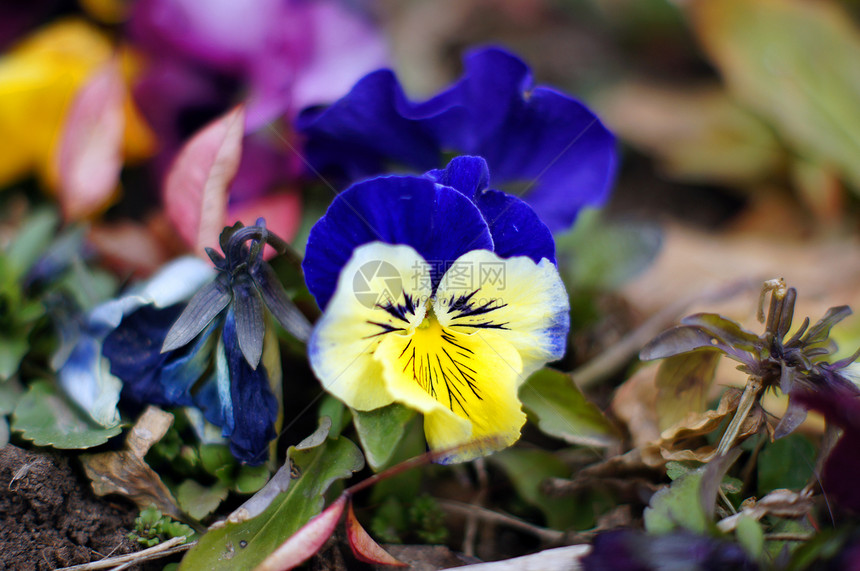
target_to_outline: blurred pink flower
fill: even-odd
[[[149,60],[150,66],[134,89],[135,99],[158,137],[162,148],[154,168],[161,178],[185,141],[194,133],[240,101],[246,105],[245,139],[238,173],[230,188],[229,212],[253,218],[264,216],[271,221],[271,230],[289,239],[296,232],[300,202],[297,196],[277,202],[297,209],[293,214],[281,216],[261,211],[264,204],[272,205],[271,192],[284,192],[302,171],[289,132],[281,132],[289,121],[266,130],[266,126],[282,118],[292,119],[304,106],[331,102],[344,95],[358,78],[387,63],[387,45],[367,14],[357,12],[339,0],[250,0],[242,3],[231,0],[139,0],[134,4],[128,23],[128,36]],[[277,220],[291,220],[290,228],[279,228]]]
[[[241,3],[230,0],[137,0],[128,22],[130,40],[149,58],[151,65],[135,89],[135,95],[144,115],[159,137],[162,149],[155,166],[161,177],[183,143],[196,131],[240,101],[246,104],[246,137],[239,172],[230,189],[230,211],[249,212],[248,200],[264,199],[272,189],[283,189],[301,172],[299,160],[287,142],[292,135],[262,128],[279,118],[292,118],[306,105],[330,102],[344,95],[360,76],[387,63],[387,46],[367,14],[357,13],[338,0],[313,1],[297,0],[255,0]],[[273,231],[288,236],[296,230],[272,226]],[[271,213],[257,212],[254,216],[273,218]]]

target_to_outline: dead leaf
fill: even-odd
[[[626,425],[634,448],[641,448],[660,437],[659,424],[656,411],[656,399],[657,393],[656,374],[659,364],[655,362],[646,365],[641,368],[618,388],[610,405],[612,411],[616,417]]]
[[[800,240],[781,233],[764,235],[739,232],[707,233],[672,225],[665,227],[662,250],[650,268],[626,285],[623,290],[624,297],[636,311],[644,315],[651,315],[696,291],[707,291],[720,286],[744,280],[762,282],[766,279],[781,277],[799,292],[795,312],[798,324],[805,315],[815,320],[831,307],[846,304],[859,307],[860,297],[860,259],[857,255],[858,237],[841,235],[836,239],[825,238]],[[690,314],[700,312],[717,313],[734,320],[753,332],[762,332],[762,325],[755,319],[759,291],[721,301],[709,300],[692,304],[686,311]]]
[[[716,350],[698,350],[669,357],[662,360],[659,366],[656,379],[657,391],[655,406],[660,429],[665,429],[677,424],[689,413],[702,413],[706,408],[708,393],[714,379],[718,363],[722,355]]]
[[[93,489],[97,495],[118,494],[126,496],[135,502],[141,510],[154,505],[163,513],[177,519],[181,519],[181,512],[176,501],[155,471],[146,464],[144,458],[149,449],[165,435],[173,421],[173,416],[153,406],[149,406],[133,427],[126,438],[126,449],[118,452],[109,452],[80,456],[85,470],[92,483]]]
[[[642,459],[645,464],[656,467],[664,465],[668,461],[690,461],[707,462],[713,458],[716,451],[716,445],[706,445],[693,449],[697,440],[719,428],[723,421],[735,414],[742,391],[735,388],[729,388],[723,394],[717,409],[698,413],[690,413],[678,424],[664,431],[657,440],[645,446],[642,450]],[[758,432],[766,423],[766,416],[762,408],[756,404],[741,427],[735,442],[740,442]]]
[[[717,527],[724,532],[729,532],[735,529],[740,518],[747,515],[757,521],[767,515],[785,518],[797,518],[806,517],[811,511],[813,507],[813,500],[811,494],[807,492],[797,492],[785,489],[779,489],[773,491],[760,500],[744,501],[742,511],[717,523]]]
[[[671,177],[689,181],[708,181],[734,185],[745,185],[763,180],[780,168],[784,153],[769,126],[732,100],[723,88],[716,86],[687,87],[683,89],[636,82],[621,84],[603,95],[599,107],[602,116],[619,136],[641,150],[658,158],[664,171]]]
[[[839,169],[844,179],[860,192],[860,165],[856,160],[860,147],[856,134],[860,126],[860,114],[856,104],[860,91],[860,77],[856,63],[860,45],[860,36],[851,16],[840,3],[827,1],[783,0],[699,0],[684,3],[690,14],[693,27],[712,62],[718,67],[731,91],[752,109],[771,122],[783,141],[791,145],[796,153]]]

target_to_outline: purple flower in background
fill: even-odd
[[[856,475],[860,469],[860,455],[856,454],[860,446],[860,392],[855,385],[840,375],[829,372],[826,381],[814,387],[799,388],[791,392],[791,398],[805,408],[821,413],[830,424],[840,427],[843,433],[825,461],[821,476],[821,485],[823,493],[831,498],[831,505],[839,505],[860,513],[860,489],[857,485]]]
[[[168,81],[181,81],[174,74],[181,72],[191,74],[183,88],[193,90],[195,76],[209,82],[210,87],[225,87],[233,83],[234,93],[247,92],[249,129],[253,130],[285,113],[293,114],[304,106],[332,101],[343,94],[360,77],[369,70],[384,64],[387,58],[385,44],[365,16],[351,11],[340,1],[256,0],[241,3],[228,0],[201,2],[194,0],[139,0],[135,5],[129,22],[131,39],[154,61],[153,73]],[[165,65],[174,67],[169,78],[159,70]],[[163,97],[174,100],[180,94],[164,92]],[[203,106],[212,100],[197,98]]]
[[[139,0],[134,4],[128,23],[129,38],[148,60],[148,68],[134,89],[135,100],[160,140],[160,152],[154,167],[161,178],[182,145],[192,134],[239,102],[246,104],[246,138],[238,173],[230,190],[230,212],[243,212],[251,220],[264,214],[270,219],[272,228],[289,239],[293,231],[279,225],[275,217],[261,210],[272,204],[258,201],[272,190],[284,190],[301,170],[288,140],[291,135],[262,129],[266,124],[281,118],[294,116],[303,106],[331,102],[342,96],[359,77],[387,62],[387,46],[365,13],[358,13],[339,0],[310,1],[300,0],[251,0],[247,2],[180,0]],[[249,213],[247,204],[256,205]]]
[[[25,32],[46,20],[51,13],[57,9],[59,2],[55,0],[31,0],[27,2],[5,2],[0,5],[0,49],[5,49],[20,38]]]
[[[704,571],[729,569],[751,571],[760,568],[748,556],[739,545],[723,540],[686,531],[679,531],[658,535],[651,535],[629,529],[621,529],[601,533],[597,535],[593,543],[593,549],[582,561],[583,568],[587,571],[643,571],[677,569]]]
[[[392,162],[420,172],[441,166],[449,152],[484,157],[492,174],[491,186],[519,194],[553,231],[569,228],[582,206],[599,206],[607,199],[616,169],[616,140],[593,113],[580,102],[550,88],[533,85],[530,69],[520,59],[502,49],[490,48],[470,53],[464,61],[465,71],[461,79],[435,97],[418,104],[407,99],[394,73],[386,68],[363,77],[345,97],[329,107],[306,109],[298,118],[297,127],[306,136],[306,152],[315,169],[352,181],[388,171]]]

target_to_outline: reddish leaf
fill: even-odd
[[[98,252],[101,263],[120,275],[132,275],[139,278],[149,276],[162,266],[172,255],[161,236],[152,231],[151,224],[146,225],[130,221],[121,221],[110,224],[100,224],[91,228],[88,234],[88,240]]]
[[[295,191],[287,191],[283,192],[274,192],[260,197],[230,205],[225,225],[231,225],[237,221],[241,222],[246,226],[255,225],[258,218],[263,217],[266,221],[266,228],[273,233],[289,242],[294,238],[299,229],[301,222],[301,198],[299,193]],[[273,257],[277,252],[267,244],[264,253],[266,259]]]
[[[347,497],[345,493],[322,512],[313,518],[282,544],[261,563],[254,571],[284,571],[295,568],[315,554],[325,543],[332,534],[343,512]]]
[[[347,536],[353,553],[357,559],[370,564],[388,565],[404,567],[408,565],[400,561],[384,550],[365,530],[355,516],[353,511],[352,502],[350,500],[347,514],[346,523]]]
[[[57,160],[59,176],[61,206],[66,220],[77,220],[91,216],[106,206],[114,194],[119,182],[119,175],[122,164],[122,149],[125,120],[124,110],[125,88],[120,68],[116,61],[111,61],[90,78],[78,93],[66,118],[58,148]]]
[[[171,166],[166,178],[164,188],[164,199],[167,216],[185,242],[201,255],[206,247],[217,247],[219,235],[224,226],[227,203],[227,189],[235,176],[240,162],[244,125],[244,107],[238,106],[203,129],[185,144]]]

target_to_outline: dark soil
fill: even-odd
[[[88,486],[71,467],[67,458],[58,455],[30,452],[10,444],[0,449],[0,570],[47,570],[89,562],[138,550],[137,545],[126,537],[133,525],[137,510],[131,506],[96,497]]]

